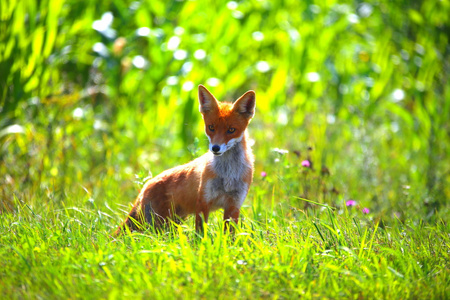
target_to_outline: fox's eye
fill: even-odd
[[[227,133],[231,134],[235,132],[235,128],[230,127],[227,132]]]
[[[214,131],[214,126],[213,125],[209,125],[208,127],[210,131]]]

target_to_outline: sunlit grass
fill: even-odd
[[[413,298],[444,299],[449,294],[448,248],[448,225],[441,221],[433,225],[408,220],[404,223],[396,222],[388,226],[361,216],[351,217],[347,211],[339,214],[326,207],[302,213],[297,217],[285,218],[286,212],[278,203],[273,211],[266,208],[256,212],[260,218],[253,218],[250,206],[245,209],[243,221],[239,224],[234,235],[224,234],[220,216],[215,213],[204,237],[195,234],[192,218],[180,225],[174,225],[166,232],[158,234],[150,231],[112,238],[110,234],[119,221],[120,212],[88,201],[76,208],[68,203],[64,209],[54,209],[48,204],[32,207],[19,202],[17,214],[3,214],[1,221],[1,293],[6,297],[119,298],[133,296],[159,299],[192,297],[245,298],[277,297],[290,298],[304,297],[311,298]]]

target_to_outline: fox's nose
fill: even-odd
[[[215,152],[219,152],[220,150],[220,146],[218,145],[213,145],[212,147],[212,151]]]

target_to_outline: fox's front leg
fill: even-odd
[[[235,221],[233,222],[237,225],[239,218],[240,212],[240,208],[239,208],[235,205],[229,205],[225,208],[224,212],[224,216],[225,226],[224,224],[225,231],[228,231],[233,232],[233,227],[229,225],[230,220]]]
[[[196,218],[195,222],[196,232],[199,233],[203,233],[203,221],[207,223],[208,221],[210,206],[206,202],[201,192],[200,191],[196,204]]]

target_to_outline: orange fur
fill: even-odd
[[[186,164],[165,171],[146,182],[125,222],[118,229],[115,234],[119,234],[127,227],[131,230],[138,230],[144,222],[150,223],[158,229],[170,219],[175,221],[177,217],[183,219],[192,214],[196,215],[196,231],[203,231],[203,222],[208,222],[209,212],[220,208],[224,209],[224,217],[227,227],[229,219],[237,223],[242,204],[248,192],[253,177],[253,156],[250,148],[247,143],[247,127],[254,114],[255,104],[255,94],[252,90],[246,93],[233,104],[229,103],[219,103],[214,97],[204,86],[199,85],[199,98],[200,108],[205,124],[205,132],[210,141],[210,151],[198,158]]]

